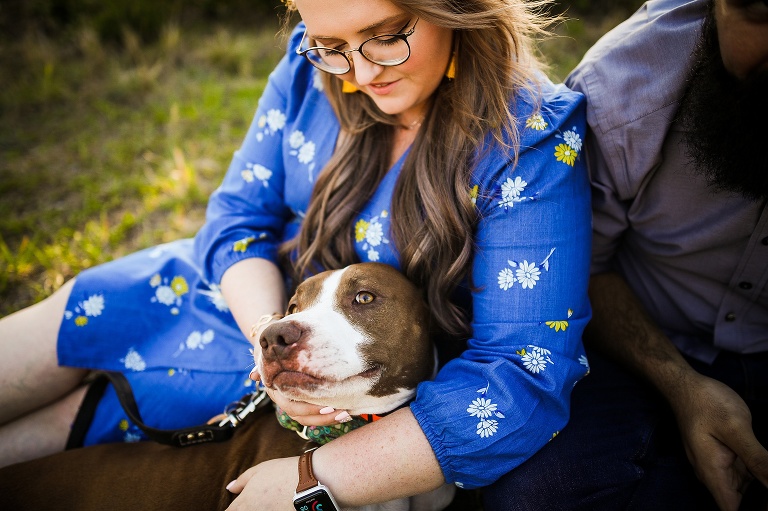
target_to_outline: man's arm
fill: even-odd
[[[649,381],[668,401],[677,419],[687,454],[699,478],[710,489],[721,510],[734,510],[738,508],[744,490],[754,476],[768,486],[768,453],[754,436],[751,425],[751,415],[744,401],[726,385],[700,374],[692,368],[662,331],[653,322],[621,276],[615,273],[600,273],[592,276],[589,289],[593,310],[593,318],[585,331],[585,343]]]

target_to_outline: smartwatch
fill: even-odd
[[[313,474],[311,458],[316,447],[305,452],[300,456],[298,466],[299,476],[299,480],[293,502],[296,511],[341,511],[341,509],[335,501],[328,488],[319,482]]]

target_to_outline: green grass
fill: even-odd
[[[83,269],[147,246],[194,234],[202,222],[207,198],[220,180],[232,154],[244,136],[269,73],[281,55],[281,40],[275,37],[275,25],[250,32],[233,32],[224,27],[205,32],[183,32],[178,26],[169,26],[158,43],[143,46],[133,34],[125,32],[121,49],[103,46],[92,32],[85,30],[55,42],[38,35],[0,48],[0,234],[0,316],[41,299]]]
[[[276,23],[248,31],[220,26],[200,30],[169,25],[156,43],[142,44],[136,35],[124,29],[121,45],[104,45],[92,30],[81,29],[52,40],[33,32],[19,40],[0,44],[0,317],[44,298],[79,271],[150,245],[193,235],[203,221],[206,199],[222,178],[232,154],[244,137],[268,74],[282,54],[282,39],[275,36]],[[561,80],[596,39],[625,15],[618,14],[594,21],[574,19],[557,27],[558,36],[542,43],[542,51],[553,61],[552,76]]]

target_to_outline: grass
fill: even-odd
[[[244,137],[268,74],[282,54],[282,39],[275,37],[276,22],[248,31],[223,26],[193,29],[169,24],[157,42],[145,45],[131,31],[123,30],[121,46],[103,44],[92,30],[82,28],[52,40],[37,32],[0,46],[0,317],[44,298],[81,270],[151,245],[193,235],[203,222],[206,199],[222,178],[232,154]],[[557,27],[557,36],[543,43],[541,49],[553,63],[551,76],[560,81],[598,37],[626,15],[619,12],[597,20],[573,19]]]
[[[51,41],[38,34],[0,48],[0,254],[0,316],[43,298],[83,269],[153,244],[193,235],[202,222],[207,198],[221,179],[233,151],[244,136],[269,73],[283,53],[273,27],[235,33],[223,26],[208,32],[184,32],[177,26],[169,26],[156,44],[142,45],[134,34],[124,32],[122,49],[103,46],[91,31],[83,30],[62,41]]]

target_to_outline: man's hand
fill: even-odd
[[[751,413],[741,397],[728,386],[718,381],[696,373],[691,375],[678,396],[670,401],[678,422],[688,458],[692,464],[698,477],[709,489],[721,509],[725,511],[737,511],[748,484],[755,478],[768,487],[768,452],[758,441],[753,433]]]

